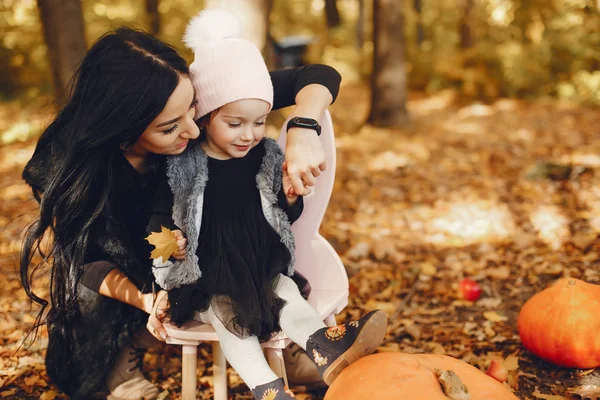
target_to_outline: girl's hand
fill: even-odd
[[[186,248],[187,240],[184,236],[182,231],[180,230],[174,230],[173,233],[177,242],[177,250],[171,255],[177,260],[184,260],[186,255]]]
[[[149,332],[156,338],[162,341],[166,341],[167,337],[167,333],[163,323],[166,317],[166,310],[169,308],[168,295],[167,291],[162,290],[157,293],[148,293],[144,294],[144,309],[149,315],[148,321],[146,326]]]
[[[295,127],[288,130],[286,142],[285,159],[290,182],[296,195],[305,196],[311,193],[310,186],[315,186],[316,178],[326,169],[325,160],[325,156],[321,142],[316,132],[313,130]]]
[[[295,190],[293,189],[291,179],[288,173],[287,168],[287,163],[284,161],[282,165],[282,189],[286,195],[286,199],[289,205],[293,205],[296,201],[298,197]],[[309,194],[310,192],[310,188],[307,188]]]

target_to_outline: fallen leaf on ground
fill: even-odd
[[[432,264],[428,262],[426,262],[421,264],[420,269],[421,273],[428,276],[434,276],[437,272],[437,268]]]
[[[580,400],[596,400],[600,399],[600,376],[590,375],[592,374],[587,374],[582,376],[579,380],[580,385],[575,387],[569,388],[567,392],[573,399]]]
[[[500,322],[507,321],[508,317],[501,315],[494,311],[486,311],[482,314],[486,319],[492,322]]]
[[[52,390],[45,392],[40,396],[39,400],[54,400],[58,394],[56,391]]]
[[[450,400],[470,400],[471,396],[467,388],[457,375],[453,371],[449,370],[445,370],[435,369],[434,372],[438,379],[442,387],[443,391]]]
[[[570,400],[567,398],[562,396],[556,395],[552,395],[540,393],[538,390],[535,390],[532,394],[535,398],[547,400]]]
[[[600,399],[600,387],[596,385],[584,385],[582,386],[568,389],[568,393],[575,399],[588,400],[596,400]]]
[[[506,358],[503,363],[506,369],[510,371],[511,371],[519,369],[519,357],[513,355],[506,357]]]

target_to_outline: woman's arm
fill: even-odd
[[[159,291],[156,295],[153,293],[142,293],[129,279],[120,269],[114,269],[108,273],[99,288],[99,293],[103,295],[125,303],[144,311],[149,314],[147,326],[150,333],[158,339],[166,340],[167,334],[162,322],[164,318],[166,309],[168,309],[168,299],[167,292],[163,291]]]
[[[296,127],[291,127],[287,133],[285,159],[289,176],[295,193],[301,196],[307,196],[311,191],[310,186],[314,186],[320,173],[326,169],[325,156],[321,142],[315,130]],[[320,85],[312,84],[303,88],[296,96],[296,105],[292,113],[292,117],[297,116],[314,119],[318,121],[323,113],[334,100],[327,89]]]
[[[319,120],[322,114],[337,97],[341,80],[339,73],[333,68],[323,65],[309,65],[302,67],[273,72],[271,76],[274,88],[274,109],[296,104],[291,116],[297,116]],[[315,130],[294,127],[289,130],[286,144],[285,159],[294,191],[298,195],[305,196],[311,192],[310,186],[314,186],[315,180],[326,167],[323,149]]]
[[[152,304],[152,293],[143,294],[129,279],[122,271],[116,268],[109,272],[101,283],[99,289],[99,293],[103,295],[120,301],[128,304],[148,313],[150,313]]]
[[[300,67],[274,71],[270,72],[272,82],[274,91],[274,101],[273,108],[274,110],[298,104],[298,94],[306,87],[310,85],[315,85],[323,87],[330,94],[326,95],[329,99],[327,106],[335,100],[339,91],[341,77],[335,69],[329,66],[320,64],[313,64]]]

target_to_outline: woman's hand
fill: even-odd
[[[325,161],[325,157],[322,145],[317,134],[314,130],[294,127],[287,132],[285,159],[287,167],[287,172],[295,195],[305,196],[311,193],[310,187],[315,185],[316,179],[326,168]]]
[[[166,310],[169,308],[168,295],[167,291],[162,290],[155,294],[151,293],[144,294],[144,309],[149,315],[148,321],[146,326],[149,332],[156,338],[162,341],[166,341],[167,337],[167,333],[163,323],[166,317]]]
[[[184,236],[183,232],[180,230],[175,230],[174,229],[173,234],[177,243],[177,249],[172,255],[175,259],[180,261],[185,259],[186,253],[186,248],[187,240]]]

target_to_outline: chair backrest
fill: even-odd
[[[316,184],[312,189],[312,193],[304,198],[304,210],[302,216],[291,226],[296,242],[296,262],[295,269],[306,277],[310,283],[313,290],[348,290],[348,278],[341,259],[330,244],[319,234],[319,229],[329,202],[335,181],[336,161],[336,152],[334,132],[331,117],[328,111],[325,111],[320,120],[322,131],[319,137],[323,146],[327,168],[316,180]],[[278,142],[285,152],[287,120],[282,127]]]

